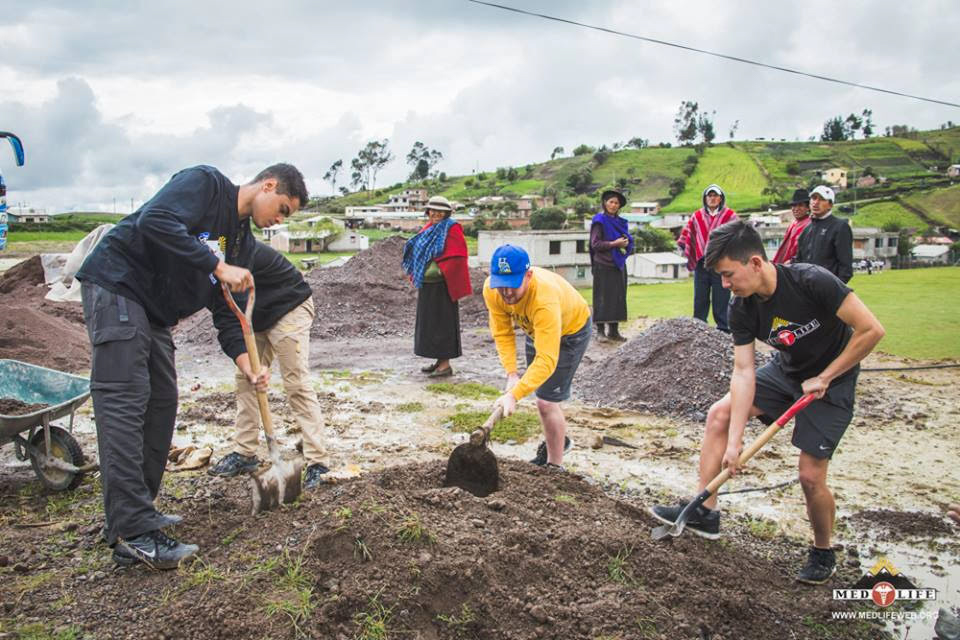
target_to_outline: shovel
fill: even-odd
[[[678,537],[683,532],[685,525],[691,514],[722,486],[730,477],[730,468],[725,468],[708,484],[702,492],[689,502],[672,525],[662,525],[655,528],[652,533],[652,539],[660,540],[668,536]],[[787,423],[792,419],[794,415],[809,405],[816,398],[812,393],[800,398],[779,418],[772,424],[743,451],[738,459],[741,467],[749,460]]]
[[[251,475],[251,515],[276,508],[281,504],[293,502],[301,493],[301,472],[302,462],[298,460],[282,460],[277,442],[274,437],[272,418],[269,409],[266,392],[256,391],[261,418],[272,465],[266,470]],[[252,328],[252,316],[255,294],[254,288],[250,287],[246,308],[242,312],[226,285],[221,284],[225,300],[240,322],[251,368],[255,376],[260,373],[260,360],[255,337]]]
[[[443,487],[457,486],[478,497],[485,497],[499,489],[499,475],[496,457],[486,445],[491,431],[496,423],[502,418],[502,407],[498,406],[480,428],[471,433],[470,441],[456,447],[449,457]]]

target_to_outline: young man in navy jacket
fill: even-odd
[[[242,252],[251,246],[250,220],[260,228],[278,224],[306,203],[308,197],[301,173],[292,165],[276,164],[259,173],[251,182],[237,187],[214,167],[198,166],[180,171],[150,200],[110,231],[87,258],[76,277],[81,281],[84,316],[92,346],[91,393],[94,404],[108,543],[114,547],[114,561],[130,564],[140,560],[158,569],[174,568],[198,551],[198,546],[180,543],[161,532],[163,528],[179,522],[179,517],[160,514],[153,505],[160,488],[174,426],[178,400],[171,327],[205,306],[222,281],[233,291],[246,291],[254,284],[250,270],[235,265],[247,262]],[[255,386],[266,388],[269,372],[254,377],[246,351],[235,358],[238,366]]]

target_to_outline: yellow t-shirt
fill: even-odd
[[[490,277],[485,280],[483,294],[489,314],[489,325],[502,364],[508,374],[517,372],[514,326],[518,326],[533,339],[536,352],[536,356],[511,392],[518,401],[538,388],[554,373],[558,361],[561,337],[573,334],[581,330],[589,319],[590,309],[583,297],[561,276],[551,271],[537,267],[531,267],[533,275],[527,291],[516,305],[508,305],[495,289],[490,288]]]

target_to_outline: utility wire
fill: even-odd
[[[798,75],[849,86],[913,99],[938,104],[960,108],[960,104],[947,101],[924,97],[858,83],[843,80],[752,60],[657,39],[638,35],[549,15],[529,11],[517,8],[481,0],[467,0],[473,3],[525,15],[554,21],[634,39],[672,47],[738,62]]]

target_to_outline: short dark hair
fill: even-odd
[[[706,268],[713,269],[721,258],[735,259],[745,265],[753,255],[760,255],[765,262],[767,258],[761,237],[756,229],[742,220],[737,220],[725,224],[715,229],[710,233],[704,257],[704,264]]]
[[[276,192],[281,195],[286,195],[292,198],[298,198],[300,208],[306,207],[309,197],[302,173],[294,165],[283,163],[277,163],[266,168],[256,175],[251,184],[271,178],[277,179]]]

